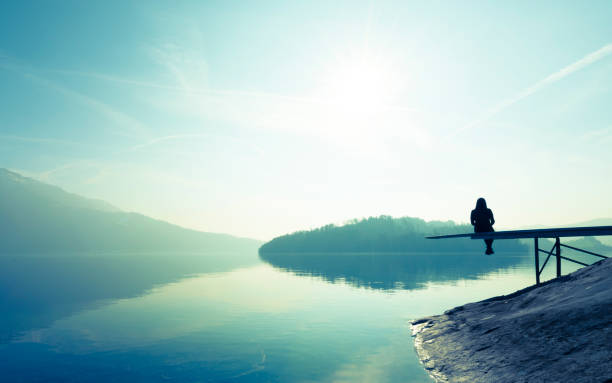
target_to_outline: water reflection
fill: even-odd
[[[326,256],[313,263],[315,257],[298,266],[296,259],[284,268],[262,263],[253,252],[243,259],[216,257],[179,258],[175,256],[114,259],[21,260],[2,272],[2,299],[26,315],[23,307],[16,307],[15,293],[28,301],[34,317],[47,315],[52,324],[41,326],[41,319],[30,324],[30,328],[37,328],[0,345],[0,370],[5,381],[120,382],[163,382],[172,381],[257,382],[284,381],[349,382],[359,381],[424,383],[430,381],[414,353],[408,323],[412,319],[441,312],[454,306],[517,290],[532,282],[531,264],[519,266],[526,257],[426,256]],[[18,282],[29,291],[14,292]],[[26,287],[26,280],[39,286]],[[16,273],[12,278],[5,275],[11,270]],[[11,295],[3,287],[11,285]],[[35,301],[45,308],[35,309]],[[251,261],[253,266],[241,267]]]
[[[92,255],[0,256],[0,306],[2,310],[0,317],[0,344],[8,342],[28,330],[46,327],[57,320],[82,310],[95,307],[107,301],[140,296],[156,286],[171,283],[191,275],[231,270],[237,267],[252,265],[258,262],[255,253],[245,254],[203,255],[199,254],[165,254],[161,255],[119,254],[91,256]]]
[[[332,283],[340,281],[359,287],[388,290],[393,289],[406,289],[410,290],[422,288],[428,283],[455,281],[462,279],[477,279],[484,275],[496,270],[516,267],[531,261],[527,254],[507,254],[495,256],[489,256],[458,253],[454,254],[269,254],[259,255],[262,259],[277,268],[300,275],[308,275],[320,277]]]
[[[417,382],[422,383],[430,381],[415,357],[406,318],[412,300],[406,294],[387,299],[381,291],[357,289],[345,284],[330,284],[317,279],[301,277],[280,271],[265,263],[228,272],[206,274],[157,287],[142,296],[117,300],[57,321],[48,328],[29,332],[10,343],[0,345],[0,370],[7,381],[165,382],[169,381],[254,382],[334,381]]]

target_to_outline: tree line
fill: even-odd
[[[261,246],[259,250],[261,254],[272,253],[332,253],[415,252],[477,252],[484,251],[484,244],[480,241],[472,240],[465,238],[437,240],[429,240],[424,237],[433,235],[456,234],[473,232],[472,226],[467,224],[457,224],[452,221],[433,221],[427,222],[419,218],[407,217],[395,218],[388,216],[381,216],[352,220],[341,226],[331,224],[307,231],[300,231],[275,238]],[[527,246],[516,240],[505,240],[495,242],[495,251],[522,252],[527,251]]]

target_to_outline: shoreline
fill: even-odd
[[[612,259],[606,259],[562,277],[548,281],[538,286],[533,285],[508,295],[495,297],[453,308],[442,314],[418,319],[411,322],[417,355],[429,375],[437,382],[612,382]]]

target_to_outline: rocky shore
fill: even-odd
[[[412,322],[412,330],[418,355],[430,375],[439,382],[612,382],[612,259],[606,259],[568,275],[537,286],[530,287],[506,296],[501,296],[454,308],[440,315],[420,319]]]

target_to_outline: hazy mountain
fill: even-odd
[[[573,240],[564,241],[565,244],[579,248],[596,252],[606,256],[612,256],[612,248],[605,243],[598,239],[604,238],[606,237],[581,237],[581,238]]]
[[[253,250],[259,245],[259,241],[222,234],[206,233],[187,229],[135,213],[123,212],[103,201],[89,199],[68,193],[59,188],[20,175],[5,169],[0,169],[0,253],[39,253],[62,252],[113,251],[143,251],[147,252],[166,251],[203,251],[226,252]]]
[[[593,226],[608,226],[612,225],[612,218],[599,218],[591,220],[580,222],[568,226],[586,226],[584,227]]]
[[[328,225],[309,231],[302,231],[278,237],[264,244],[259,250],[260,254],[281,253],[337,253],[345,252],[349,253],[404,252],[456,252],[460,251],[479,252],[485,251],[483,241],[477,241],[466,238],[437,240],[426,239],[425,236],[434,235],[468,233],[473,232],[473,226],[464,224],[456,224],[451,221],[442,222],[436,221],[427,222],[421,219],[409,217],[395,218],[387,216],[381,216],[358,220],[354,220],[342,226]],[[528,248],[517,240],[495,241],[494,249],[503,251],[525,252]]]
[[[580,222],[569,226],[612,226],[612,218],[600,218],[596,219]],[[599,237],[593,237],[595,238],[604,245],[608,247],[612,246],[612,236],[601,236]],[[603,249],[598,249],[601,250]]]
[[[73,194],[67,192],[58,187],[40,182],[30,178],[24,177],[19,174],[0,167],[0,189],[3,199],[15,197],[17,192],[20,198],[34,200],[44,201],[49,205],[89,209],[110,212],[118,212],[120,210],[104,201],[95,199],[90,199]]]
[[[604,226],[612,226],[612,218],[598,218],[595,219],[562,225],[552,225],[554,226],[546,225],[536,225],[521,227],[517,229],[539,229],[546,228],[569,227],[581,227]],[[607,250],[601,247],[601,245],[609,247],[612,246],[612,236],[599,236],[597,237],[589,237],[594,238],[600,243],[598,244],[592,241],[587,241],[585,249],[598,250]],[[570,239],[570,241],[575,241],[575,239]]]

